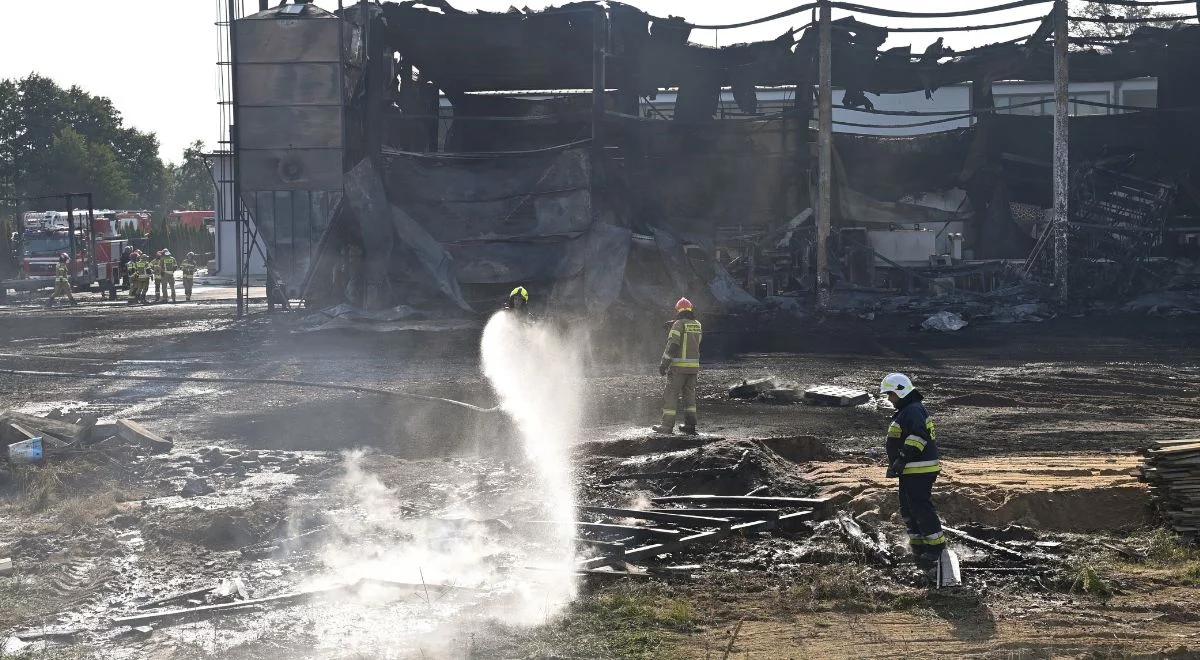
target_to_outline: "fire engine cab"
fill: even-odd
[[[106,291],[115,298],[116,285],[121,281],[120,265],[121,251],[130,242],[120,237],[117,220],[92,213],[94,219],[89,228],[87,211],[74,211],[69,218],[65,213],[50,212],[39,214],[36,219],[26,216],[24,229],[20,237],[21,279],[0,282],[0,298],[8,289],[31,290],[53,286],[56,268],[61,254],[68,254],[71,285],[77,290],[85,290],[98,283],[102,292]]]

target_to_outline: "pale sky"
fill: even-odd
[[[0,31],[0,78],[22,77],[33,71],[52,78],[65,87],[76,83],[90,93],[111,98],[129,125],[158,134],[163,160],[178,161],[185,145],[200,138],[212,149],[220,133],[217,103],[217,29],[214,25],[218,6],[227,0],[4,0]],[[732,23],[768,15],[796,5],[804,0],[625,0],[654,15],[678,15],[698,24]],[[709,45],[769,39],[810,20],[809,15],[799,15],[740,30],[694,31],[691,40]],[[1004,22],[1048,12],[1049,4],[967,19],[906,20],[866,21],[895,27],[918,24],[948,25]],[[999,4],[1001,0],[862,0],[862,4],[899,9],[937,11]],[[985,31],[946,34],[946,45],[960,50],[980,44],[1016,38],[1031,32],[1035,24]],[[565,3],[534,0],[450,0],[452,5],[464,10],[506,11],[513,4],[534,9]],[[892,37],[887,46],[911,44],[918,52],[939,35],[903,33]],[[319,0],[315,3],[327,9],[336,9],[337,0]],[[257,0],[244,0],[247,13],[257,9]]]

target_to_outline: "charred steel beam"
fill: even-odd
[[[591,177],[594,186],[600,169],[599,165],[604,154],[603,124],[605,109],[606,69],[606,57],[608,34],[608,19],[604,6],[596,5],[592,15],[593,24],[592,45],[593,62],[592,73],[592,96],[591,131],[592,142],[591,149],[592,158]]]
[[[820,4],[819,19],[818,166],[817,235],[817,285],[818,307],[823,310],[829,307],[829,269],[827,245],[831,221],[832,125],[831,52],[831,8],[828,2],[823,0]]]
[[[1067,0],[1055,0],[1054,10],[1054,59],[1055,111],[1053,123],[1053,185],[1054,237],[1054,276],[1058,300],[1065,303],[1068,297],[1068,272],[1069,268],[1068,241],[1069,224],[1068,209],[1068,170],[1069,166],[1068,149],[1068,65]]]

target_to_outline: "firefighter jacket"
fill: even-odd
[[[700,366],[700,347],[702,336],[702,327],[700,322],[689,316],[681,316],[672,323],[668,333],[667,342],[664,350],[660,367],[669,367],[674,373],[698,373]]]
[[[196,264],[187,258],[186,257],[180,264],[184,279],[192,279],[197,268]]]
[[[921,401],[920,392],[914,391],[901,400],[900,407],[893,416],[887,432],[886,448],[889,464],[903,457],[906,461],[902,475],[930,474],[940,472],[935,427]]]
[[[135,269],[139,272],[140,277],[144,279],[148,279],[154,270],[151,262],[147,259],[139,259],[134,265]]]
[[[173,278],[175,272],[177,268],[177,264],[176,259],[172,256],[164,256],[161,263],[164,272],[167,278]]]
[[[61,262],[56,265],[55,274],[57,283],[64,283],[69,284],[69,269],[66,263]]]
[[[162,278],[164,271],[164,265],[163,258],[159,257],[151,261],[152,270],[155,277]]]

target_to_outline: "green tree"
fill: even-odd
[[[1163,27],[1169,26],[1179,21],[1179,17],[1155,13],[1154,7],[1121,5],[1100,1],[1088,1],[1079,11],[1077,15],[1088,18],[1101,19],[1110,17],[1125,20],[1145,20],[1153,17],[1156,19],[1147,24]],[[1125,38],[1144,23],[1111,22],[1072,22],[1070,26],[1071,35],[1094,38]]]
[[[97,205],[119,208],[127,206],[133,199],[128,176],[111,147],[103,143],[91,142],[73,128],[63,128],[55,138],[43,161],[47,167],[37,175],[38,187],[31,190],[35,194],[53,194],[59,192],[92,192]]]
[[[96,207],[157,209],[165,205],[171,188],[170,174],[158,155],[159,145],[155,135],[124,126],[122,116],[109,99],[92,95],[77,86],[64,89],[48,78],[35,74],[16,80],[0,81],[0,192],[17,196],[74,192],[93,192]],[[88,162],[75,162],[82,157]]]
[[[203,156],[204,150],[204,143],[198,139],[184,150],[181,162],[171,168],[174,189],[172,194],[175,209],[206,210],[214,209],[214,187],[208,166]]]

